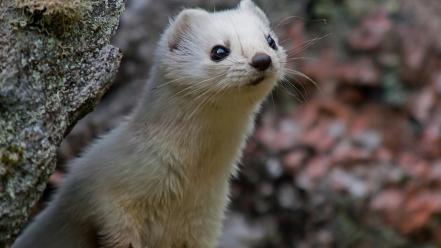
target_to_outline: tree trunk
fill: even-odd
[[[108,44],[115,30],[124,7],[124,0],[0,0],[0,247],[8,247],[27,220],[32,208],[39,198],[56,163],[56,148],[78,119],[90,112],[109,87],[119,65],[121,55],[118,49]]]

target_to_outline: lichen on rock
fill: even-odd
[[[89,0],[68,0],[70,1],[62,0],[15,0],[15,7],[24,9],[32,13],[39,12],[43,13],[45,15],[51,15],[58,14],[67,18],[74,19],[80,18],[86,15],[86,13],[92,9],[93,2]]]

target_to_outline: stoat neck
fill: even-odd
[[[161,155],[172,159],[182,166],[188,167],[184,170],[193,178],[197,175],[208,180],[207,174],[214,175],[224,174],[229,175],[233,169],[234,160],[238,158],[246,137],[251,129],[257,107],[257,103],[253,105],[238,104],[235,108],[224,108],[211,105],[200,107],[200,103],[190,98],[177,95],[174,90],[167,86],[161,87],[160,81],[150,82],[145,96],[137,108],[131,122],[132,130],[136,131],[138,136],[148,140],[156,147],[161,150]],[[158,76],[152,80],[161,80]]]

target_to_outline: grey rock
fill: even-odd
[[[114,34],[124,7],[124,0],[89,1],[85,0],[79,2],[91,6],[85,12],[73,17],[57,10],[50,12],[47,8],[34,9],[17,5],[23,1],[2,0],[0,4],[0,247],[8,247],[25,223],[32,208],[40,197],[49,177],[56,165],[56,150],[64,137],[79,118],[91,111],[109,87],[117,71],[121,57],[119,49],[110,45],[110,38]]]

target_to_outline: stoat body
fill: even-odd
[[[254,120],[262,102],[283,75],[286,58],[285,51],[278,44],[265,15],[251,0],[243,0],[236,9],[212,13],[197,9],[185,9],[172,21],[160,40],[146,92],[133,114],[120,126],[96,142],[79,158],[74,161],[65,180],[49,205],[25,230],[13,247],[52,248],[127,247],[140,248],[208,248],[216,247],[229,194],[229,179],[234,174],[248,135],[252,132]]]

